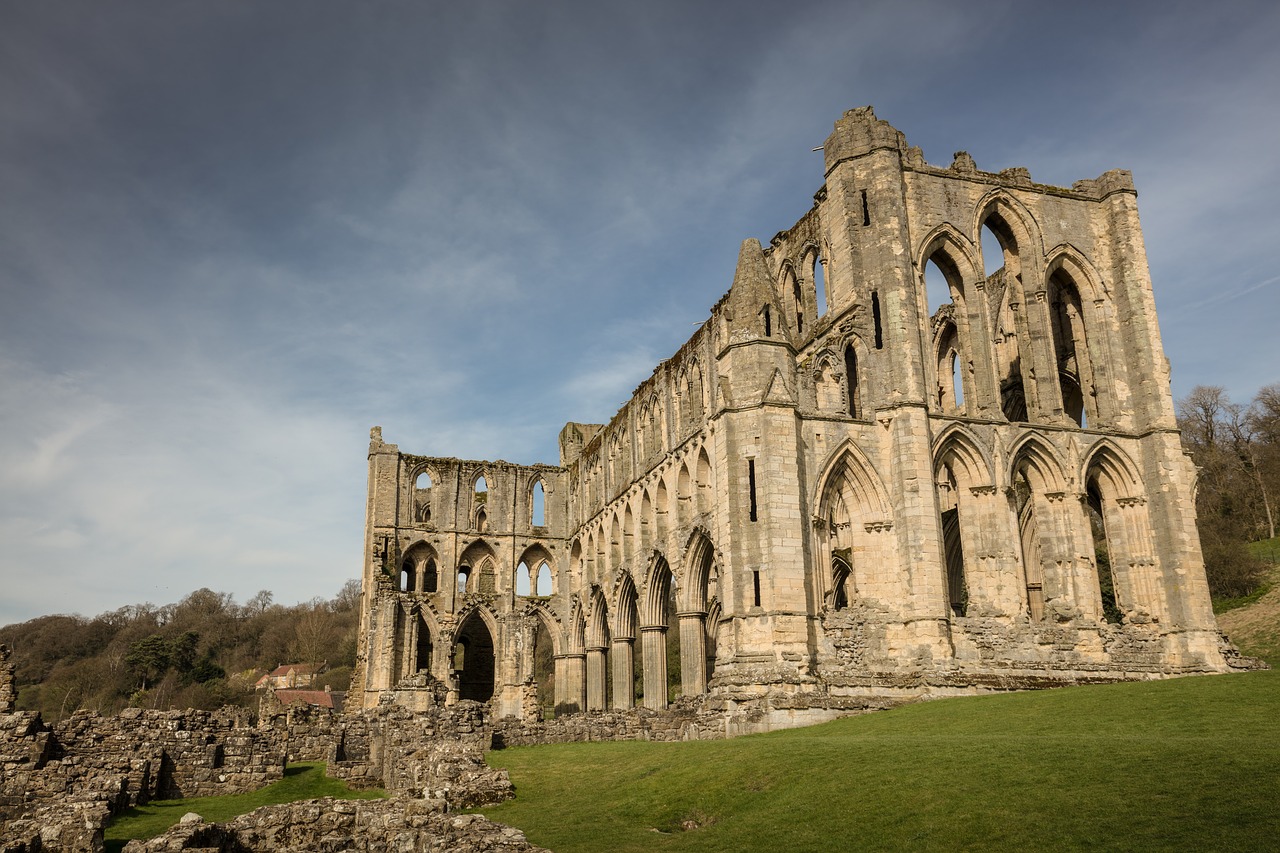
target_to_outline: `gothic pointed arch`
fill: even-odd
[[[1063,492],[1066,487],[1066,467],[1057,451],[1034,432],[1026,432],[1012,446],[1009,453],[1011,464],[1006,476],[1010,482],[1015,480],[1019,472],[1026,472],[1037,479],[1032,484],[1039,491],[1046,493]]]
[[[434,503],[433,499],[434,485],[438,480],[438,476],[435,470],[429,465],[420,465],[411,471],[409,479],[409,505],[412,511],[413,521],[420,524],[426,524],[433,521]]]
[[[962,288],[964,283],[978,280],[983,277],[980,255],[974,243],[950,223],[942,223],[929,232],[921,241],[915,256],[915,267],[920,270],[932,259],[947,278],[949,286]]]
[[[571,604],[566,635],[566,654],[581,654],[585,652],[586,634],[586,620],[582,600],[575,595]]]
[[[933,455],[935,462],[935,476],[939,473],[941,466],[948,461],[954,469],[958,469],[957,474],[963,472],[964,479],[970,486],[994,484],[995,467],[989,453],[984,448],[982,443],[972,431],[962,424],[952,424],[935,437]]]
[[[405,549],[401,560],[400,577],[400,589],[407,592],[434,593],[438,588],[439,558],[435,548],[424,540],[420,539]]]
[[[666,625],[672,615],[668,611],[668,597],[674,592],[678,592],[678,583],[671,566],[661,553],[655,552],[651,557],[645,579],[640,615],[644,625]]]
[[[616,584],[613,599],[614,624],[613,637],[636,638],[638,629],[638,609],[637,604],[638,598],[635,582],[629,573],[621,572]]]
[[[812,504],[821,508],[830,506],[832,501],[838,496],[842,497],[846,505],[864,507],[870,514],[888,519],[892,514],[888,493],[875,469],[859,448],[850,440],[845,440],[829,457],[818,480],[818,489]]]
[[[715,575],[715,549],[710,536],[704,527],[698,526],[691,532],[685,548],[684,575],[686,579],[683,601],[685,610],[706,612],[710,598],[716,597],[718,584]]]
[[[1106,487],[1109,494],[1118,499],[1138,497],[1143,493],[1141,478],[1136,467],[1127,454],[1108,438],[1103,438],[1093,445],[1085,457],[1080,470],[1079,481],[1085,483],[1095,480],[1101,480]]]
[[[549,568],[554,588],[557,571],[555,558],[544,544],[536,542],[527,547],[521,554],[517,562],[528,567],[530,574],[528,596],[537,595],[537,581],[540,568],[545,565]],[[515,584],[513,579],[512,587],[514,590]]]
[[[586,615],[585,643],[587,648],[604,648],[608,646],[610,640],[609,619],[608,607],[604,593],[599,586],[593,585],[591,592],[589,609]]]
[[[484,539],[477,539],[465,547],[458,559],[457,570],[460,577],[458,593],[492,592],[496,591],[493,574],[496,566],[496,552]],[[461,583],[462,575],[466,575],[465,584]]]
[[[459,699],[485,702],[492,698],[496,685],[496,639],[499,635],[497,621],[487,607],[477,605],[464,609],[459,615],[458,626],[453,635],[453,652],[451,666],[457,680]]]
[[[1015,277],[1022,273],[1024,264],[1031,258],[1043,257],[1045,247],[1038,223],[1026,206],[1004,188],[995,188],[986,193],[975,206],[975,214],[970,233],[979,234],[984,226],[989,226],[1000,242],[1006,258],[1006,269]],[[1015,263],[1015,268],[1008,269],[1008,262],[1011,258]]]
[[[1106,289],[1101,275],[1078,248],[1069,243],[1060,243],[1048,251],[1044,271],[1044,277],[1046,281],[1057,271],[1066,271],[1079,289],[1082,297],[1089,302],[1109,298],[1109,294]]]

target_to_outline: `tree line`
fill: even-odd
[[[231,595],[201,588],[172,605],[135,604],[95,616],[51,615],[0,628],[0,641],[13,649],[18,709],[40,711],[47,721],[56,721],[82,708],[110,714],[129,706],[152,708],[215,708],[232,703],[256,709],[255,682],[262,674],[286,663],[329,664],[316,686],[346,691],[355,660],[361,582],[351,579],[332,600],[319,598],[290,607],[274,603],[272,592],[262,590],[241,606]]]
[[[1267,564],[1247,544],[1277,537],[1280,491],[1280,382],[1262,387],[1248,404],[1234,403],[1221,386],[1197,386],[1177,403],[1177,415],[1184,445],[1199,469],[1196,496],[1198,524],[1211,592],[1215,598],[1235,598],[1253,593],[1266,580]]]

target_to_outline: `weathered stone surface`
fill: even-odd
[[[498,717],[539,718],[538,686],[553,683],[556,715],[668,706],[668,649],[679,644],[680,692],[729,707],[733,731],[817,721],[846,702],[898,701],[915,696],[1222,672],[1249,665],[1217,634],[1193,515],[1194,468],[1180,447],[1131,175],[1118,169],[1064,188],[1036,183],[1024,167],[984,172],[965,151],[939,168],[867,106],[842,115],[824,146],[824,180],[807,215],[768,242],[744,241],[731,288],[685,345],[646,379],[608,424],[566,424],[558,467],[410,455],[371,431],[362,632],[349,702],[371,708],[386,700],[421,711],[469,698],[491,703]],[[984,269],[982,240],[1000,247],[1003,266]],[[925,287],[927,267],[945,279],[945,298]],[[533,581],[545,564],[551,584],[539,591]]]
[[[536,853],[543,850],[528,843],[521,832],[476,815],[450,814],[424,800],[403,797],[384,800],[358,801],[323,799],[262,808],[223,824],[181,824],[149,842],[131,842],[124,848],[129,853],[164,853],[194,850],[240,853],[247,851],[270,851],[277,853],[324,851],[358,851],[362,853],[388,853],[392,851],[432,851],[514,853]]]

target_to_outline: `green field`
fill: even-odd
[[[1255,673],[940,700],[808,728],[726,741],[672,744],[595,743],[508,749],[489,754],[490,764],[509,769],[518,799],[481,812],[525,831],[530,841],[557,851],[817,851],[879,849],[976,850],[1273,850],[1280,842],[1280,672]]]
[[[188,812],[195,812],[209,822],[224,822],[262,806],[322,797],[335,797],[345,799],[371,799],[386,796],[381,789],[351,791],[343,781],[325,777],[325,764],[321,762],[302,762],[286,767],[283,779],[257,791],[223,796],[157,801],[129,809],[110,823],[105,834],[107,851],[120,850],[128,840],[152,838],[175,824]]]

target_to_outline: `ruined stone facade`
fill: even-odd
[[[824,145],[825,179],[808,214],[765,246],[744,242],[731,288],[687,343],[657,367],[607,425],[569,423],[561,433],[559,467],[407,455],[373,431],[370,447],[362,630],[352,706],[393,702],[421,709],[462,698],[493,702],[496,716],[537,717],[538,685],[553,681],[557,714],[667,705],[676,691],[763,730],[920,695],[1226,671],[1230,665],[1213,617],[1195,524],[1192,465],[1180,446],[1131,175],[1119,170],[1063,188],[1034,183],[1024,167],[985,173],[962,151],[946,169],[928,164],[900,132],[865,108],[845,113]],[[931,306],[925,272],[934,266],[948,295]],[[997,268],[984,268],[982,236],[1004,256]]]

